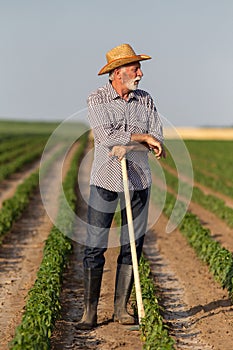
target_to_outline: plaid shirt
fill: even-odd
[[[88,105],[88,118],[94,134],[95,151],[91,174],[90,184],[98,186],[114,192],[124,192],[123,185],[121,163],[116,157],[111,157],[109,154],[113,146],[118,145],[126,145],[130,142],[131,134],[135,133],[139,134],[146,133],[153,135],[158,140],[163,142],[162,124],[152,98],[147,92],[138,89],[129,93],[128,101],[121,98],[112,86],[109,81],[106,85],[100,88],[89,96],[87,101]],[[127,154],[127,160],[129,184],[130,190],[141,190],[151,186],[151,175],[148,160],[148,152],[132,151]]]

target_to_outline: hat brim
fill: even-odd
[[[112,61],[107,64],[99,71],[98,75],[100,75],[108,73],[117,68],[125,65],[131,63],[146,60],[151,59],[151,56],[145,55],[136,55],[134,56],[130,56],[122,58],[116,59]]]

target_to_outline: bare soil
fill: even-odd
[[[206,349],[225,350],[232,349],[233,343],[231,334],[233,323],[233,307],[226,291],[222,290],[219,284],[215,282],[208,269],[196,256],[193,250],[178,230],[168,234],[164,233],[167,220],[162,214],[157,224],[147,233],[144,248],[144,253],[149,260],[154,278],[158,291],[157,295],[164,310],[163,316],[170,329],[170,333],[176,341],[176,349],[208,350]],[[138,331],[131,331],[129,327],[120,325],[112,321],[113,305],[113,297],[116,261],[118,248],[109,248],[107,252],[103,283],[98,311],[98,327],[90,331],[81,331],[76,329],[76,324],[81,318],[83,310],[83,296],[82,265],[83,247],[74,242],[74,251],[65,275],[61,300],[62,304],[62,318],[57,322],[52,341],[52,350],[71,349],[142,349],[142,345]],[[149,212],[153,213],[153,206]]]
[[[1,209],[3,202],[9,198],[11,198],[14,194],[18,186],[24,182],[31,174],[39,168],[40,164],[40,160],[36,160],[32,162],[23,166],[21,170],[16,172],[12,174],[6,179],[0,182],[0,209]],[[59,148],[59,146],[58,146],[51,148],[44,158],[45,159],[49,159]]]
[[[201,262],[180,232],[176,230],[169,234],[165,234],[165,228],[168,220],[162,215],[153,229],[147,234],[144,249],[145,254],[150,261],[152,270],[164,310],[164,317],[170,327],[171,333],[176,340],[176,349],[203,349],[230,350],[233,346],[233,341],[231,336],[233,324],[233,307],[231,302],[228,297],[228,293],[222,289],[209,272],[208,267]]]
[[[20,323],[28,291],[33,285],[36,278],[36,274],[42,260],[44,243],[53,225],[44,208],[41,199],[39,189],[33,193],[30,204],[21,217],[13,226],[12,230],[5,237],[0,247],[0,341],[0,346],[1,350],[8,349],[8,343],[14,336],[16,326]],[[59,163],[55,162],[47,177],[50,184],[48,196],[48,200],[53,203],[57,203],[58,195],[57,191],[59,178],[57,176]],[[69,168],[70,161],[76,147],[73,147],[68,155],[63,168],[63,177]],[[13,196],[14,182],[11,178],[11,190]],[[25,175],[35,170],[33,166]]]
[[[223,220],[219,219],[216,215],[204,208],[200,205],[191,201],[189,204],[189,210],[199,218],[202,225],[210,230],[210,232],[214,239],[220,243],[224,247],[233,253],[233,229],[228,226]],[[233,207],[233,199],[225,195],[217,193],[210,189],[198,183],[195,183],[195,187],[196,186],[202,189],[204,194],[211,194],[225,201],[225,204],[229,206],[229,207]],[[164,166],[170,173],[175,174],[175,170],[170,167],[166,165]],[[166,187],[166,190],[176,196],[176,192],[170,187]]]
[[[193,186],[197,187],[206,195],[212,195],[224,201],[226,206],[228,206],[231,208],[233,208],[233,199],[230,197],[222,193],[215,191],[212,189],[201,184],[194,180],[193,185]],[[177,173],[175,169],[165,163],[163,163],[163,167],[172,174],[176,176],[177,176]],[[191,184],[190,179],[186,177],[181,175],[181,181],[183,181],[189,184]]]
[[[92,349],[100,350],[123,349],[129,350],[133,349],[138,350],[142,350],[139,331],[131,331],[129,326],[125,326],[118,323],[114,323],[112,319],[113,309],[113,299],[115,276],[116,261],[118,252],[118,248],[109,248],[106,255],[106,261],[104,271],[99,305],[98,308],[98,327],[89,331],[81,331],[76,328],[77,322],[81,319],[83,311],[83,269],[82,264],[83,250],[82,246],[74,242],[73,245],[73,252],[69,264],[64,275],[63,289],[61,297],[62,311],[61,319],[57,321],[55,330],[51,342],[53,350],[74,349],[83,349],[87,350]]]
[[[13,174],[7,179],[3,180],[0,184],[0,209],[1,209],[3,201],[13,196],[14,193],[18,185],[19,185],[34,171],[39,168],[39,161],[36,161],[31,164],[26,166],[25,166],[23,170],[14,174]]]
[[[83,312],[83,267],[82,263],[83,255],[83,246],[73,240],[73,251],[69,260],[69,264],[65,272],[61,297],[62,312],[61,319],[56,322],[55,329],[51,340],[52,350],[73,349],[93,349],[110,350],[114,349],[137,350],[141,350],[142,348],[139,331],[135,330],[129,330],[130,326],[125,326],[118,323],[114,323],[112,318],[113,312],[114,289],[115,281],[116,264],[119,248],[109,248],[105,256],[106,260],[102,282],[100,299],[98,307],[98,327],[89,331],[83,331],[76,329],[77,322],[81,319]],[[79,186],[82,190],[82,195],[77,188],[78,198],[79,196],[77,211],[85,223],[87,208],[87,203],[84,199],[88,198],[90,169],[92,160],[91,157],[86,157],[86,166],[81,166],[79,176]],[[77,231],[74,236],[82,235],[86,228],[80,221],[79,226],[73,229]],[[134,312],[129,308],[132,314]]]
[[[167,220],[162,214],[160,218],[147,235],[144,248],[144,252],[150,262],[161,305],[165,308],[163,314],[166,323],[169,325],[171,333],[175,340],[177,349],[204,349],[227,350],[233,348],[233,341],[231,336],[233,321],[233,307],[226,291],[222,290],[219,284],[215,282],[207,267],[196,256],[194,252],[180,232],[176,230],[170,234],[164,233]],[[64,285],[62,300],[64,304],[62,319],[57,323],[52,342],[54,350],[62,349],[65,345],[67,349],[133,349],[142,348],[139,334],[129,331],[128,327],[113,323],[111,317],[113,309],[113,294],[115,274],[115,263],[117,255],[117,250],[111,249],[107,250],[104,278],[98,312],[99,327],[91,331],[80,331],[75,328],[75,324],[81,317],[83,309],[82,254],[82,248],[77,246],[79,253],[75,252],[75,260],[71,259],[71,263],[75,265],[78,271],[67,278]],[[231,235],[232,231],[220,220],[206,210],[197,205],[191,203],[190,208],[194,213],[200,216],[202,223],[211,229],[213,236],[229,249],[233,249]],[[151,205],[150,213],[152,221],[155,208]],[[73,281],[71,290],[69,284]],[[68,298],[70,292],[72,300]],[[84,171],[88,171],[87,166]],[[87,174],[84,178],[88,178]]]
[[[169,234],[164,233],[167,219],[162,214],[158,221],[150,230],[146,236],[144,248],[144,253],[150,262],[154,280],[158,290],[157,294],[164,309],[163,316],[170,329],[170,333],[176,341],[176,349],[196,350],[200,349],[229,350],[233,348],[233,307],[226,291],[221,288],[219,284],[215,282],[207,267],[196,256],[194,252],[180,232],[176,230]],[[61,319],[57,321],[52,337],[52,350],[69,349],[142,349],[143,344],[138,331],[131,331],[129,326],[125,326],[112,322],[113,303],[116,263],[118,248],[109,248],[106,254],[106,261],[98,311],[98,327],[90,331],[81,331],[76,329],[76,324],[83,314],[83,277],[82,266],[83,246],[73,241],[73,250],[64,277],[61,298],[62,310]],[[12,231],[6,238],[3,245],[0,249],[0,274],[1,280],[0,303],[1,349],[7,349],[7,343],[13,336],[15,327],[20,321],[27,291],[33,284],[38,267],[42,257],[43,241],[48,233],[51,224],[43,211],[38,204],[39,193],[29,210],[25,212],[20,222],[15,225]],[[191,203],[190,210],[199,216],[203,224],[210,228],[213,235],[228,249],[233,250],[232,232],[224,223],[206,210],[195,204]],[[86,216],[86,204],[80,201],[77,210]],[[85,182],[89,179],[90,167],[83,167]],[[151,205],[150,216],[152,222],[155,208]],[[84,230],[86,227],[77,227],[76,230]]]

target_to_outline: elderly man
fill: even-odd
[[[129,299],[133,282],[132,260],[128,233],[121,165],[120,160],[125,156],[127,160],[127,164],[133,221],[135,233],[135,239],[138,261],[141,254],[147,225],[148,209],[151,181],[151,176],[148,161],[148,151],[153,150],[157,158],[165,156],[163,145],[162,125],[152,98],[147,92],[138,89],[138,85],[143,75],[141,68],[140,61],[147,60],[152,57],[145,55],[137,55],[129,44],[123,44],[112,49],[106,54],[107,64],[100,70],[99,75],[109,73],[109,80],[106,85],[100,88],[88,97],[88,114],[90,123],[94,133],[95,151],[90,183],[90,196],[88,208],[87,242],[85,247],[83,263],[84,267],[84,314],[78,325],[79,329],[90,329],[97,325],[97,308],[100,292],[103,269],[105,261],[104,254],[107,248],[109,231],[117,205],[119,200],[121,211],[121,233],[120,240],[121,246],[117,262],[117,270],[116,275],[113,320],[125,324],[132,324],[136,321],[127,311],[127,303]]]

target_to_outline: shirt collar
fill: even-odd
[[[121,97],[113,87],[110,81],[106,84],[106,85],[108,93],[110,99],[115,100],[113,99],[121,98]],[[138,101],[138,97],[135,91],[131,91],[129,94],[129,98],[128,101],[132,99],[137,99]]]

